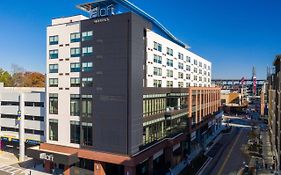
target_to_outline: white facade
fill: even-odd
[[[20,96],[23,92],[24,96],[24,109],[22,115],[25,116],[24,124],[25,132],[25,141],[29,141],[44,142],[45,140],[45,88],[39,88],[17,87],[3,87],[2,82],[0,85],[0,117],[1,137],[8,138],[11,142],[11,139],[19,139],[19,135],[18,128],[19,130],[18,112],[20,109]]]
[[[155,80],[161,81],[161,87],[175,87],[173,88],[182,87],[196,86],[207,87],[211,87],[211,63],[203,58],[176,44],[152,31],[147,31],[147,48],[146,73],[146,87],[155,87]],[[160,52],[157,48],[158,44],[162,45],[161,46]],[[168,81],[173,82],[172,86],[168,86]],[[179,53],[182,54],[182,58],[183,59],[179,58]],[[160,68],[161,69],[160,74],[155,72],[156,69],[159,73]],[[168,59],[173,65],[167,63]],[[168,54],[168,48],[170,49],[170,54]],[[161,61],[159,63],[159,56],[161,57]],[[172,70],[172,76],[170,75]],[[155,42],[157,43],[155,47]],[[156,61],[155,59],[156,54]],[[171,53],[172,49],[172,55]]]
[[[75,147],[78,147],[79,145],[70,143],[70,121],[79,121],[79,116],[70,116],[70,95],[75,93],[75,95],[80,93],[79,87],[71,87],[70,82],[71,78],[80,78],[80,72],[71,72],[71,63],[78,63],[80,66],[80,57],[71,57],[70,52],[71,48],[80,48],[80,42],[71,42],[71,34],[80,32],[80,21],[87,18],[81,15],[77,16],[54,19],[52,21],[52,25],[47,28],[47,53],[46,57],[47,63],[46,71],[47,69],[46,84],[46,94],[47,104],[46,102],[47,116],[46,125],[47,131],[46,136],[48,144],[49,143]],[[49,139],[49,120],[51,119],[58,120],[58,141],[53,141]],[[58,94],[58,114],[50,114],[49,105],[49,94]],[[58,50],[58,58],[54,59],[50,59],[49,50]],[[49,44],[51,36],[58,36],[58,44],[52,45]],[[58,87],[50,87],[50,79],[58,79]],[[50,73],[50,65],[57,65],[58,69],[58,73]]]

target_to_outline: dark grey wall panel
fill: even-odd
[[[143,89],[142,85],[143,73],[144,53],[145,49],[143,37],[144,33],[144,29],[148,26],[143,19],[131,13],[128,13],[109,17],[107,21],[95,24],[95,19],[86,20],[81,22],[81,32],[86,31],[93,30],[94,40],[81,43],[81,47],[93,46],[94,54],[90,57],[81,57],[81,61],[87,61],[92,60],[94,70],[91,74],[94,80],[94,88],[81,88],[81,94],[92,94],[94,100],[92,121],[93,125],[93,148],[97,150],[130,155],[138,151],[138,148],[142,142],[142,99]],[[81,73],[81,77],[89,76],[89,74]],[[80,119],[83,121],[90,119]]]

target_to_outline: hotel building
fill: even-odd
[[[82,15],[53,19],[51,24],[47,29],[47,69],[46,104],[47,114],[46,126],[47,142],[28,150],[29,154],[35,158],[44,160],[46,171],[50,172],[53,168],[59,169],[66,174],[88,174],[103,175],[107,174],[118,175],[126,175],[163,174],[185,159],[192,160],[205,149],[213,135],[220,129],[221,123],[220,100],[220,89],[211,87],[211,63],[203,58],[189,51],[189,46],[177,39],[155,19],[126,0],[101,0],[77,6],[82,10],[90,14],[89,18]]]

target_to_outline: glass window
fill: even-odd
[[[181,88],[183,87],[183,82],[178,82],[178,87]]]
[[[58,73],[58,64],[50,64],[49,67],[49,73]]]
[[[167,59],[167,66],[173,67],[173,60],[169,59]]]
[[[82,108],[81,106],[82,110],[82,117],[91,117],[92,115],[92,96],[90,95],[82,95]]]
[[[83,62],[82,65],[82,72],[89,72],[93,70],[93,63],[91,62]]]
[[[191,58],[188,56],[186,56],[186,60],[189,64],[191,62]]]
[[[76,78],[70,78],[70,86],[73,87],[80,87],[80,78],[74,77]]]
[[[70,67],[71,72],[80,72],[80,63],[72,63],[71,62]]]
[[[92,128],[92,123],[88,123],[82,122],[82,130],[83,134],[82,132],[83,138],[83,145],[91,146],[93,144],[92,141],[92,131],[93,133]]]
[[[80,48],[71,48],[70,51],[70,56],[73,57],[79,57],[80,55]]]
[[[173,49],[172,49],[168,47],[167,48],[167,55],[173,56]]]
[[[188,65],[186,65],[186,70],[189,71],[191,70],[191,67]]]
[[[197,65],[198,64],[197,60],[194,59],[194,65]]]
[[[162,69],[160,68],[154,67],[154,75],[158,76],[162,76]]]
[[[162,81],[160,80],[153,80],[153,86],[156,87],[162,87]]]
[[[178,68],[181,69],[183,69],[183,63],[179,62],[178,64]]]
[[[49,140],[56,141],[58,141],[58,120],[54,119],[49,119]]]
[[[49,94],[49,113],[52,114],[58,114],[58,94]]]
[[[173,87],[173,81],[167,81],[167,87]]]
[[[59,38],[58,35],[54,35],[56,36],[49,36],[49,45],[57,45],[58,43]]]
[[[80,33],[78,32],[76,33],[71,33],[70,36],[70,41],[71,43],[76,42],[80,42]]]
[[[190,80],[190,74],[186,74],[186,79],[189,80]]]
[[[85,56],[91,55],[93,52],[93,47],[83,47],[82,50],[82,55]]]
[[[154,50],[156,50],[160,52],[162,52],[162,45],[160,43],[154,42]]]
[[[182,53],[178,53],[178,59],[183,60],[184,57]]]
[[[178,72],[178,77],[179,79],[183,79],[183,73],[182,72]]]
[[[158,55],[155,55],[154,53],[154,62],[157,63],[162,64],[162,57]]]
[[[70,115],[73,116],[80,116],[80,95],[78,94],[71,94],[70,97]]]
[[[58,78],[49,78],[49,87],[58,87]]]
[[[92,40],[93,36],[93,31],[86,31],[88,32],[83,32],[82,35],[82,41]]]
[[[167,70],[167,77],[173,77],[173,70]]]
[[[57,59],[58,57],[58,50],[50,50],[49,53],[49,58],[52,59]]]
[[[92,87],[93,85],[93,78],[91,77],[84,77],[86,78],[82,78],[82,87]]]
[[[70,137],[70,142],[76,144],[80,144],[80,125],[79,121],[70,121],[70,134],[71,132]]]

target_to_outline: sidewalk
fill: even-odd
[[[273,154],[272,152],[270,140],[268,131],[264,132],[262,130],[261,134],[262,140],[262,144],[263,142],[262,147],[263,153],[262,153],[264,161],[264,167],[263,169],[258,171],[258,174],[261,175],[268,175],[272,174],[272,171],[270,169],[272,166],[274,161],[273,160]]]

